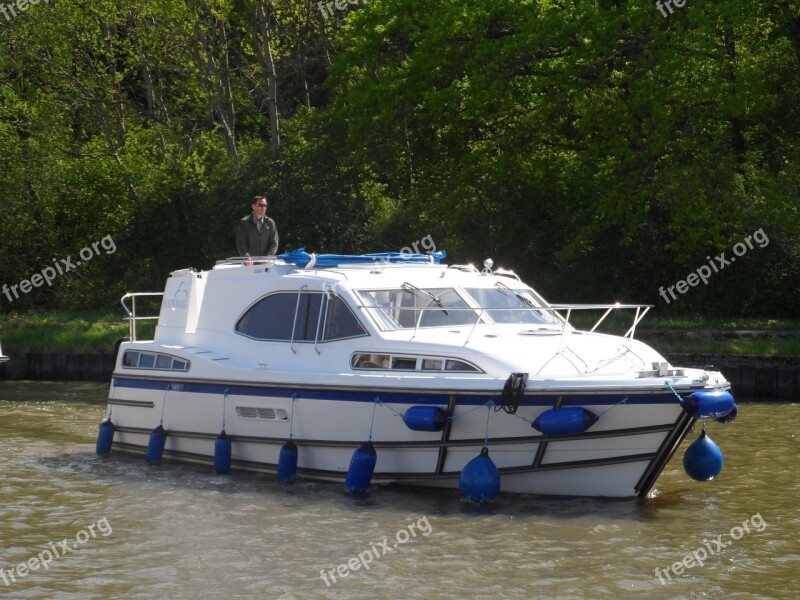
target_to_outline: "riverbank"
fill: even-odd
[[[800,356],[786,357],[739,356],[709,354],[663,353],[671,364],[684,367],[694,367],[703,368],[713,366],[715,370],[720,370],[731,383],[735,396],[741,398],[764,400],[800,401]]]

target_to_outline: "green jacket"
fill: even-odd
[[[264,224],[259,233],[253,214],[241,219],[237,225],[236,240],[237,251],[239,256],[274,256],[277,252],[279,239],[277,229],[274,221],[270,217],[265,217]]]

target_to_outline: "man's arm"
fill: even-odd
[[[278,234],[277,229],[273,220],[271,224],[271,238],[267,253],[268,256],[272,256],[277,254],[279,238]]]
[[[246,228],[247,224],[246,220],[240,220],[237,225],[236,240],[236,245],[238,256],[243,256],[247,255],[246,234]]]

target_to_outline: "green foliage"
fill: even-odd
[[[128,323],[121,320],[119,312],[30,310],[23,314],[0,315],[0,329],[3,335],[2,340],[4,353],[49,352],[80,353],[112,353],[118,340],[128,336]]]
[[[0,22],[0,205],[0,283],[14,284],[106,236],[113,236],[117,250],[10,303],[0,295],[2,309],[108,306],[126,291],[161,289],[167,271],[188,266],[203,268],[234,252],[233,231],[254,193],[267,193],[284,249],[336,252],[397,250],[428,235],[459,264],[487,258],[524,276],[552,301],[643,301],[675,313],[799,316],[795,290],[800,271],[800,2],[692,2],[663,18],[651,0],[580,2],[573,0],[369,0],[322,17],[316,2],[291,0],[94,1],[35,4],[10,22]],[[761,228],[771,240],[666,307],[658,293]]]

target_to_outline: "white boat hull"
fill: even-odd
[[[525,396],[514,415],[482,405],[492,397],[475,394],[414,393],[418,402],[370,401],[366,398],[397,397],[386,390],[300,389],[292,395],[287,389],[275,390],[221,383],[201,385],[205,392],[189,391],[193,384],[152,380],[132,380],[120,375],[112,381],[111,417],[117,429],[113,443],[118,450],[144,452],[152,429],[161,424],[168,433],[164,453],[166,457],[213,464],[215,439],[223,428],[232,440],[233,467],[275,473],[281,447],[291,436],[299,449],[297,475],[327,481],[344,481],[354,450],[370,437],[378,455],[373,484],[398,483],[421,486],[458,488],[460,471],[487,444],[491,458],[501,472],[501,491],[534,494],[580,496],[631,497],[645,495],[693,421],[669,394],[628,394],[560,395],[563,406],[578,402],[602,418],[586,432],[562,436],[544,436],[529,425],[543,411],[550,409],[558,396],[543,394]],[[446,410],[451,396],[454,403],[452,424],[442,432],[411,431],[398,415],[426,400]],[[353,400],[334,399],[348,394]]]

